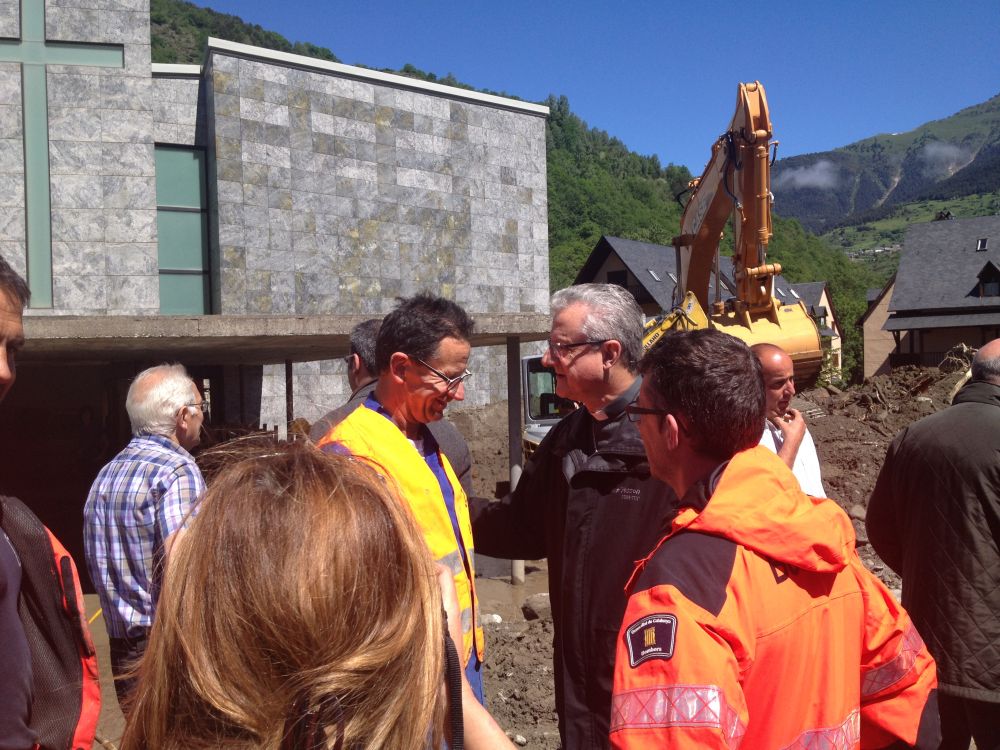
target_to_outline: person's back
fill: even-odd
[[[134,437],[99,473],[91,487],[84,508],[84,548],[88,570],[99,595],[109,638],[113,674],[120,704],[125,702],[132,685],[124,677],[131,663],[141,658],[154,617],[160,579],[169,554],[171,538],[181,529],[188,516],[196,511],[196,504],[205,487],[201,472],[189,451],[199,443],[206,406],[196,386],[181,365],[161,365],[139,372],[129,389],[126,402]]]
[[[973,363],[973,379],[955,395],[953,405],[904,428],[891,443],[867,508],[866,524],[869,538],[877,554],[902,577],[902,599],[937,661],[941,690],[941,717],[946,749],[967,747],[972,736],[981,750],[1000,746],[1000,652],[996,647],[1000,634],[1000,460],[1000,340],[982,347]]]
[[[852,747],[864,724],[869,747],[882,747],[895,738],[881,728],[880,698],[900,699],[900,688],[914,686],[911,709],[920,712],[934,677],[933,664],[908,618],[883,585],[863,565],[854,550],[854,531],[848,518],[833,501],[805,498],[787,467],[765,448],[756,448],[738,454],[702,489],[707,505],[682,509],[671,530],[635,577],[618,656],[621,666],[612,717],[612,740],[618,747],[640,747],[643,735],[690,722],[701,730],[687,729],[683,739],[697,745],[711,737],[741,738],[747,747],[787,747],[804,736],[835,741],[834,747]],[[643,639],[650,626],[661,636],[668,629],[649,621],[659,612],[673,615],[671,652],[651,650]],[[685,714],[682,708],[710,698],[726,708],[721,715]],[[651,694],[669,683],[667,711],[646,709]],[[670,658],[670,677],[643,667],[643,661]],[[915,721],[909,743],[917,741]]]

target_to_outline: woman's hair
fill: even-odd
[[[445,700],[442,694],[444,629],[440,591],[428,550],[408,512],[373,469],[350,458],[324,454],[305,444],[271,444],[248,455],[237,455],[214,477],[195,517],[172,550],[148,647],[139,669],[139,683],[129,710],[122,750],[222,747],[280,748],[286,733],[302,732],[314,715],[321,729],[319,747],[400,748],[441,747]]]

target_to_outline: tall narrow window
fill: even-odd
[[[210,312],[208,206],[206,185],[205,152],[200,149],[172,146],[155,146],[160,303],[160,312],[164,314],[204,314]]]

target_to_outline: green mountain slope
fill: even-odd
[[[995,192],[1000,186],[1000,94],[985,102],[965,109],[950,117],[928,123],[906,133],[874,136],[835,150],[781,159],[774,165],[772,185],[776,209],[783,215],[797,218],[812,231],[826,231],[836,226],[856,224],[875,218],[897,205],[918,200],[945,199]]]

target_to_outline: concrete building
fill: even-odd
[[[3,437],[5,456],[18,470],[6,473],[4,490],[25,497],[72,548],[78,539],[79,509],[96,466],[128,437],[122,401],[130,378],[142,367],[164,360],[181,361],[202,383],[213,406],[213,422],[245,427],[284,424],[293,416],[312,420],[346,398],[342,361],[353,324],[391,310],[395,297],[425,290],[455,299],[475,316],[479,325],[467,404],[485,404],[507,397],[507,353],[518,354],[519,341],[544,338],[548,327],[548,270],[545,107],[339,64],[211,39],[202,66],[151,65],[149,0],[0,0],[0,254],[27,277],[32,290],[21,382],[4,405],[6,423],[24,425],[22,434]]]

